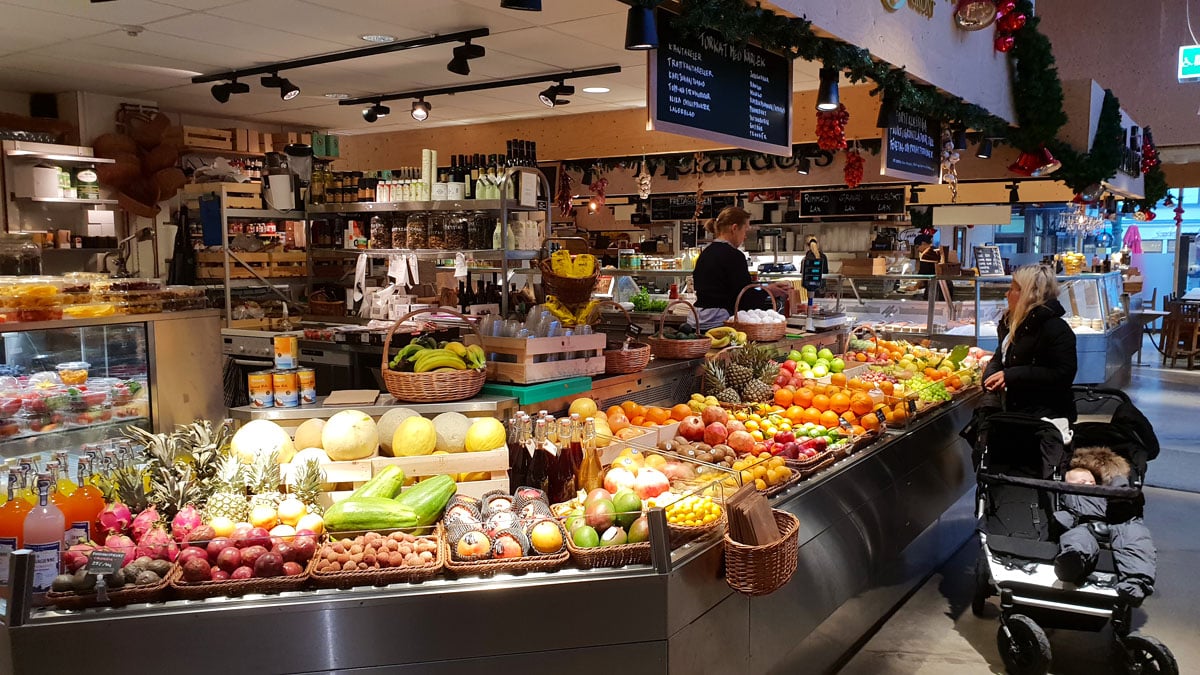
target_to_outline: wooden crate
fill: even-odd
[[[222,182],[215,183],[188,184],[184,186],[184,197],[188,204],[189,208],[198,208],[198,201],[201,195],[214,194],[221,199],[225,209],[259,209],[263,207],[261,196],[261,183],[242,183]]]
[[[606,336],[601,333],[551,338],[506,338],[484,337],[482,346],[485,352],[516,356],[516,363],[488,361],[488,380],[507,383],[529,384],[573,377],[603,374],[605,360],[602,354],[606,343]],[[572,352],[584,354],[583,358],[545,362],[535,362],[536,357]]]
[[[372,460],[374,472],[378,473],[385,467],[391,465],[399,466],[405,473],[406,477],[420,477],[446,474],[475,473],[489,473],[491,477],[486,480],[467,481],[459,483],[459,493],[477,498],[492,490],[501,490],[507,493],[510,487],[508,475],[509,461],[507,448],[503,447],[491,451],[470,453],[457,453],[410,457],[379,457]]]
[[[307,275],[307,266],[306,253],[302,251],[288,251],[284,252],[236,252],[236,256],[264,278],[277,278],[302,277]],[[197,278],[208,279],[224,279],[224,252],[197,252]],[[230,279],[244,279],[255,278],[252,273],[236,261],[230,259]]]
[[[881,275],[886,274],[887,263],[885,258],[875,257],[877,258],[859,258],[845,259],[841,261],[841,265],[840,274],[847,276]]]
[[[270,252],[270,274],[264,276],[275,277],[302,277],[307,275],[307,255],[305,251]]]
[[[233,132],[229,130],[199,127],[184,126],[182,130],[184,146],[189,147],[222,150],[233,150]]]

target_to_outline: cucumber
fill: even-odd
[[[366,497],[374,497],[390,499],[398,495],[405,480],[405,474],[399,466],[393,465],[387,465],[384,469],[350,494],[349,499],[354,499]]]
[[[418,483],[396,497],[394,501],[412,510],[418,517],[420,526],[432,525],[437,522],[449,501],[457,491],[457,486],[454,480],[445,474],[429,478]]]
[[[412,509],[389,498],[379,497],[351,497],[335,504],[324,513],[325,529],[336,532],[378,530],[415,527],[421,524],[417,515]]]

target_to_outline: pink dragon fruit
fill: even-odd
[[[100,513],[98,519],[102,527],[107,535],[118,534],[123,534],[127,532],[133,519],[130,511],[128,507],[119,501],[108,504]]]
[[[135,517],[132,522],[132,535],[134,540],[140,542],[143,537],[154,525],[159,520],[159,516],[153,504]]]
[[[162,525],[153,525],[138,541],[135,551],[135,557],[148,556],[154,559],[167,560],[173,562],[178,554],[178,546]]]
[[[62,555],[62,563],[67,572],[72,574],[87,564],[89,555],[96,548],[94,544],[88,543],[81,543],[70,546]]]
[[[188,536],[191,531],[203,525],[203,521],[199,512],[192,504],[188,504],[180,509],[171,522],[171,533],[175,540],[179,542],[183,542],[187,541]]]
[[[122,534],[111,534],[105,539],[104,548],[113,551],[124,553],[124,558],[123,565],[127,565],[135,559],[136,543],[129,537]]]

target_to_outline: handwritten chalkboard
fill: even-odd
[[[698,225],[696,221],[686,221],[680,223],[680,249],[691,248],[697,246],[698,234]]]
[[[998,246],[978,245],[972,247],[976,266],[979,276],[1005,276],[1005,271],[1003,260]]]
[[[799,217],[865,216],[903,214],[905,207],[905,188],[885,188],[883,189],[805,192],[800,195]]]
[[[904,110],[899,110],[892,114],[885,130],[882,147],[881,175],[928,183],[940,183],[940,153],[941,130],[937,120]]]
[[[696,216],[696,201],[694,195],[683,195],[681,196],[668,196],[652,198],[650,210],[652,220],[694,220]],[[736,204],[736,195],[715,195],[702,197],[702,202],[699,218],[707,219],[716,217],[722,209]]]
[[[792,64],[789,58],[752,45],[733,42],[710,30],[686,34],[675,27],[678,16],[660,9],[656,18],[659,47],[649,56],[649,111],[651,128],[777,155],[791,156],[792,106]]]

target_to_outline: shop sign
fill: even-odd
[[[979,276],[1005,276],[1003,259],[999,247],[992,245],[977,245],[972,247],[974,259]]]
[[[666,220],[689,220],[696,217],[696,200],[694,195],[675,196],[651,198],[650,203],[651,220],[657,221]],[[701,197],[702,201],[699,218],[704,219],[714,218],[723,209],[737,204],[736,195],[716,195]]]
[[[1200,81],[1200,45],[1188,45],[1179,47],[1177,78],[1178,82],[1183,83]]]
[[[799,217],[870,216],[904,214],[906,187],[864,190],[809,191],[800,195]]]
[[[659,47],[649,53],[649,125],[652,130],[663,131],[778,155],[792,155],[792,63],[788,57],[750,44],[740,44],[726,40],[717,32],[707,30],[694,34],[680,32],[674,25],[677,15],[659,10],[657,21]]]
[[[939,141],[941,132],[939,122],[935,119],[904,110],[897,110],[890,118],[884,133],[882,148],[881,175],[927,183],[939,183],[941,178]]]
[[[934,12],[935,0],[881,0],[884,7],[889,11],[895,12],[907,5],[912,10],[928,19],[932,19]]]

